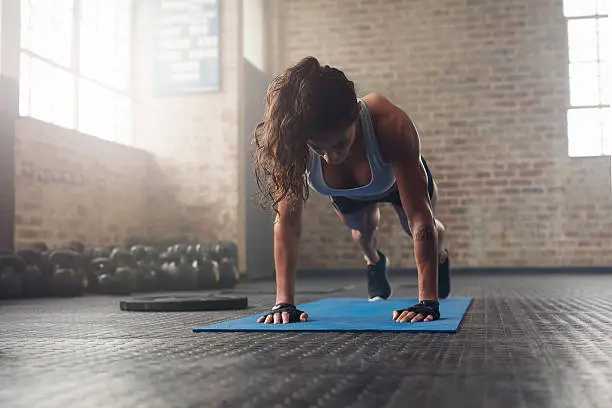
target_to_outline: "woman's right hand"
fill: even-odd
[[[299,322],[306,322],[308,318],[308,314],[307,313],[296,308],[295,305],[286,303],[279,303],[272,307],[270,311],[260,317],[257,321],[259,323],[272,324],[285,324]]]

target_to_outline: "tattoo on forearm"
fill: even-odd
[[[424,226],[419,227],[414,236],[415,241],[422,242],[429,242],[434,240],[435,238],[435,231],[432,226],[426,225],[422,225]]]

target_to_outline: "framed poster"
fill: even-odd
[[[156,0],[156,13],[153,26],[155,42],[153,53],[153,78],[155,92],[159,95],[171,95],[216,92],[221,91],[220,58],[220,0]]]

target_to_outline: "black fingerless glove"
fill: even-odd
[[[418,314],[422,314],[425,319],[429,315],[433,316],[433,320],[437,320],[440,319],[439,305],[439,301],[427,300],[422,300],[417,304],[405,309],[397,310],[398,314],[400,314],[405,311],[409,312],[413,312],[418,315]]]
[[[273,306],[270,312],[263,315],[265,317],[278,313],[283,314],[281,313],[285,312],[289,313],[289,322],[291,323],[300,322],[300,316],[304,312],[296,308],[296,305],[284,303],[280,303]]]

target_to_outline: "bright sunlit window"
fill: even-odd
[[[131,0],[21,0],[21,34],[20,115],[27,116],[119,143],[128,144],[133,143],[132,126],[132,102],[129,90],[130,64]]]
[[[569,51],[570,108],[567,113],[568,129],[568,152],[570,156],[595,156],[610,155],[612,151],[612,137],[610,101],[610,93],[612,86],[610,61],[612,42],[612,34],[609,15],[612,0],[564,0],[564,13],[567,19]]]

